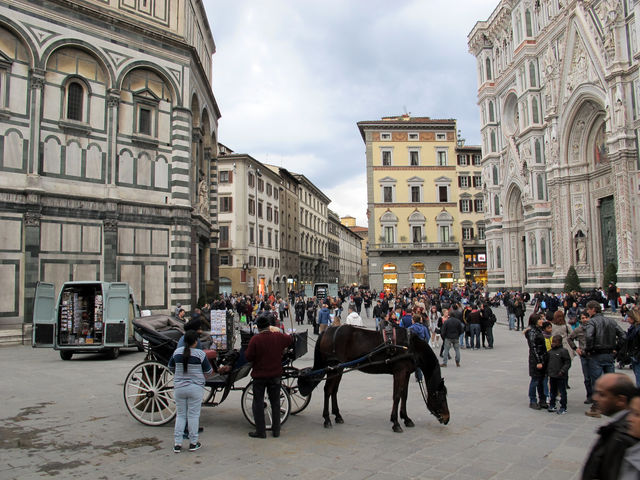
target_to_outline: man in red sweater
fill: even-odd
[[[270,313],[259,315],[256,321],[259,333],[252,337],[245,353],[247,360],[253,363],[251,375],[253,379],[253,400],[252,407],[256,430],[248,433],[251,438],[266,438],[266,432],[264,410],[264,396],[266,388],[272,408],[272,433],[275,438],[280,436],[280,395],[282,368],[282,357],[284,350],[292,344],[293,337],[280,332],[270,331],[269,326],[276,321]]]

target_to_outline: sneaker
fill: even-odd
[[[562,408],[560,408],[559,410],[558,408],[557,414],[559,415],[563,415],[567,414],[567,413],[566,409]]]
[[[180,445],[174,445],[173,450],[174,453],[180,453],[182,450],[182,446]]]
[[[201,448],[201,446],[202,446],[200,442],[195,443],[197,444],[190,444],[189,447],[189,451],[193,452]]]
[[[532,401],[529,405],[529,408],[536,410],[540,410],[541,408],[537,403],[533,402]]]
[[[549,406],[547,410],[549,411],[547,412],[553,413],[557,411],[557,410],[555,406]]]

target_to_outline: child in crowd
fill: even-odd
[[[549,407],[548,412],[556,412],[556,396],[560,393],[560,407],[557,411],[558,415],[566,414],[567,402],[567,385],[568,371],[571,365],[571,358],[566,348],[562,347],[562,336],[554,335],[551,341],[551,349],[548,353],[548,361],[547,374],[549,378],[550,386]]]

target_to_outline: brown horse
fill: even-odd
[[[392,374],[394,378],[393,389],[393,407],[390,418],[394,432],[403,432],[398,420],[398,405],[401,401],[400,414],[406,427],[413,427],[414,423],[407,415],[406,406],[409,378],[417,367],[421,369],[426,381],[428,410],[443,424],[448,424],[450,417],[446,396],[447,391],[441,373],[438,359],[427,343],[403,328],[395,328],[395,332],[392,336],[394,345],[383,348],[384,340],[381,332],[369,330],[348,325],[337,327],[330,327],[318,339],[315,346],[313,371],[321,371],[328,368],[327,378],[324,388],[324,406],[323,415],[325,428],[332,428],[329,413],[329,401],[331,397],[331,410],[337,424],[344,423],[338,407],[337,394],[344,367],[332,368],[367,356],[366,360],[355,366],[362,372],[373,374]],[[301,390],[310,390],[320,382],[322,378],[308,379],[301,377],[299,383]]]

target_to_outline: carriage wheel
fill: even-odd
[[[291,403],[291,409],[290,414],[295,415],[303,411],[308,405],[311,399],[311,393],[305,397],[300,393],[297,382],[298,373],[298,369],[295,369],[295,375],[291,376],[286,376],[282,378],[282,384],[288,391]]]
[[[251,381],[243,390],[241,401],[242,412],[251,425],[255,426],[255,423],[252,409],[253,397],[253,381]],[[287,390],[285,386],[281,384],[280,393],[280,422],[281,426],[285,423],[290,413],[291,407],[291,401]],[[266,390],[265,392],[264,404],[265,418],[265,426],[268,431],[272,426],[272,416],[270,403]]]
[[[128,374],[124,384],[124,398],[127,409],[134,418],[145,425],[154,426],[164,425],[174,419],[176,412],[176,407],[173,394],[174,382],[173,374],[164,364],[154,361],[145,361],[135,366]]]

